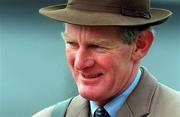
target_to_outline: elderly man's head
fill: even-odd
[[[87,99],[95,100],[100,104],[98,105],[103,105],[117,95],[126,89],[129,85],[134,79],[137,72],[140,59],[144,57],[148,51],[152,43],[153,39],[153,34],[150,29],[140,28],[126,28],[111,26],[82,26],[78,25],[66,24],[66,29],[63,35],[66,45],[66,51],[69,64],[74,78],[77,84],[78,88],[80,94]]]
[[[102,107],[107,104],[107,106],[111,105],[115,106],[106,110],[112,112],[108,114],[117,116],[117,112],[127,113],[121,116],[132,114],[139,116],[148,115],[145,112],[149,113],[149,107],[145,107],[146,103],[151,102],[151,99],[147,100],[146,97],[152,97],[148,95],[153,93],[155,88],[154,88],[149,85],[157,85],[151,81],[147,71],[140,67],[140,60],[146,55],[150,48],[154,39],[153,33],[150,27],[163,23],[171,16],[172,12],[166,9],[152,8],[151,9],[149,0],[137,0],[131,4],[132,0],[69,0],[66,5],[63,4],[50,6],[40,9],[40,13],[48,17],[65,23],[65,30],[62,34],[65,42],[67,58],[72,74],[78,88],[79,94],[87,100],[94,101],[98,104],[96,105],[90,102],[90,109],[84,105],[84,101],[81,101],[82,98],[75,98],[70,105],[70,107],[83,107],[83,111],[80,111],[84,114],[90,110],[93,113],[90,115],[96,115],[97,111],[93,112],[95,106]],[[136,100],[140,97],[144,97],[146,98],[139,98],[143,101],[138,108],[142,108],[137,113],[133,112],[129,113],[122,104],[123,111],[119,111],[121,107],[119,100],[124,103],[126,99],[131,93],[132,95],[128,103],[131,102],[131,104],[136,106]],[[141,92],[146,93],[146,96],[140,94]],[[125,100],[120,99],[122,95]],[[118,107],[116,111],[114,111],[116,106]],[[132,108],[131,108],[128,110],[137,110]],[[137,89],[133,88],[137,85]],[[144,108],[148,108],[147,112]],[[72,112],[70,108],[69,113]],[[142,115],[139,112],[144,113]],[[82,105],[78,103],[83,103]],[[153,91],[149,90],[153,89]]]

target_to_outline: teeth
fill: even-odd
[[[94,74],[88,75],[83,75],[87,78],[95,78],[103,74],[100,73],[98,74]]]
[[[97,74],[92,74],[94,75],[90,75],[90,77],[97,77],[99,75]]]

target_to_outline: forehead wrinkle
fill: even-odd
[[[106,33],[106,30],[102,30],[102,27],[98,27],[84,26],[80,26],[82,27],[81,34],[82,32],[81,39],[84,39],[88,41],[86,42],[98,44],[101,43],[109,43],[110,41],[111,40],[107,37],[102,37],[104,36],[103,33],[105,33],[106,35],[105,31]]]
[[[83,39],[87,40],[87,34],[88,30],[87,27],[83,26],[80,26],[80,28],[79,32],[80,30],[79,34],[79,38],[78,38],[80,42],[84,40]]]
[[[94,38],[92,37],[89,42],[95,44],[105,44],[106,45],[110,43],[109,39],[101,38],[96,38],[98,37]]]

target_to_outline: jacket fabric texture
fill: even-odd
[[[134,90],[130,95],[126,101],[123,106],[119,111],[118,113],[118,117],[180,117],[180,92],[178,92],[160,83],[144,68],[143,69],[141,79],[138,84]],[[79,95],[75,97],[71,100],[71,101],[63,116],[61,117],[90,117],[90,108],[89,101]],[[51,117],[53,111],[56,105],[52,106],[44,109],[33,116],[34,117]]]

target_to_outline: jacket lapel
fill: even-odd
[[[143,69],[143,71],[140,82],[139,83],[132,93],[128,98],[121,110],[119,112],[118,116],[121,117],[144,117],[149,114],[149,112],[151,104],[153,97],[154,94],[157,87],[157,82],[153,77],[152,75],[148,73],[148,72],[145,68],[141,68]]]
[[[66,117],[89,117],[90,114],[89,109],[89,102],[85,99],[79,95],[75,97],[74,97],[69,106],[66,112]]]

